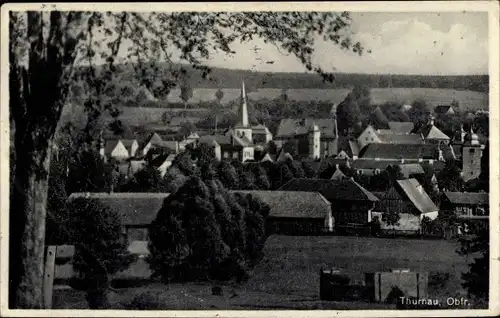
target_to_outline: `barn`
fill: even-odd
[[[269,215],[266,220],[266,230],[268,234],[283,234],[287,235],[294,234],[316,234],[333,231],[333,222],[330,204],[326,198],[317,192],[270,191],[232,191],[233,193],[250,194],[260,199],[270,207]]]
[[[297,178],[291,180],[282,186],[279,190],[288,191],[311,192],[316,192],[320,193],[331,203],[332,211],[332,215],[335,221],[335,227],[341,227],[350,223],[363,225],[369,222],[369,218],[370,212],[374,205],[379,199],[352,179],[333,180],[331,179],[303,179]]]
[[[421,223],[424,215],[432,220],[436,218],[438,214],[438,209],[423,188],[416,179],[406,179],[404,180],[397,180],[393,187],[387,191],[380,201],[375,207],[371,215],[373,220],[377,216],[381,223],[381,229],[385,231],[393,230],[403,234],[415,234],[421,232]],[[391,225],[386,222],[385,213],[398,213],[400,218],[397,225]]]

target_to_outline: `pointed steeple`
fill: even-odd
[[[245,85],[244,81],[242,81],[241,98],[242,96],[241,115],[241,125],[244,127],[248,127],[248,114],[246,96]]]

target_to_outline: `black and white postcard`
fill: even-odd
[[[60,3],[3,4],[1,11],[1,106],[0,110],[1,268],[1,316],[236,317],[323,317],[490,316],[500,314],[499,227],[499,83],[499,7],[496,1],[364,2]]]

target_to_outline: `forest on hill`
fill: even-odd
[[[257,72],[249,70],[242,70],[219,68],[201,69],[179,64],[170,65],[162,64],[163,69],[152,69],[145,65],[141,67],[129,63],[119,65],[114,78],[114,85],[118,86],[123,91],[124,87],[130,88],[132,94],[137,93],[139,87],[148,85],[143,81],[139,82],[136,75],[138,71],[142,74],[146,73],[148,76],[141,78],[149,78],[150,82],[167,82],[171,89],[183,85],[195,89],[240,88],[242,80],[244,81],[249,92],[259,89],[339,89],[343,88],[350,89],[356,86],[364,86],[372,88],[438,88],[443,89],[466,90],[488,93],[489,87],[489,75],[442,76],[379,74],[361,74],[339,73],[333,74],[333,82],[325,82],[321,76],[311,73],[285,73]],[[178,75],[170,76],[171,72]]]

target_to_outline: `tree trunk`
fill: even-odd
[[[15,181],[12,206],[10,210],[10,269],[9,273],[10,287],[9,307],[27,309],[43,309],[43,286],[46,208],[48,189],[50,158],[50,145],[45,155],[33,154],[34,158],[26,157],[27,151],[20,145],[16,144],[16,161]],[[32,167],[37,163],[37,167]]]

